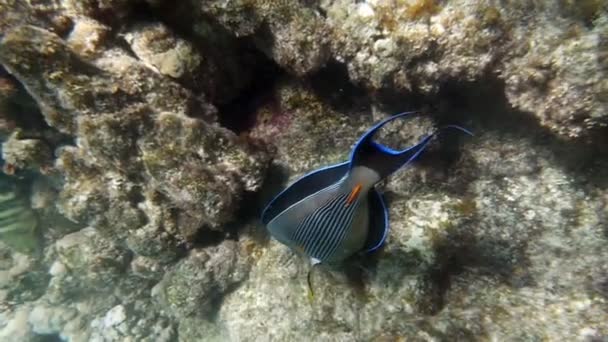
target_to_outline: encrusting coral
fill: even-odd
[[[607,203],[605,129],[607,123],[606,33],[608,10],[604,2],[595,0],[547,2],[476,0],[318,0],[139,1],[123,0],[0,0],[0,134],[4,174],[0,178],[0,220],[15,213],[18,224],[0,227],[0,339],[94,341],[150,341],[371,340],[604,340],[608,335]],[[315,266],[308,281],[309,264],[269,237],[256,218],[266,203],[290,182],[316,168],[345,161],[354,143],[372,125],[388,115],[419,108],[425,115],[384,127],[377,140],[394,148],[405,148],[436,126],[459,124],[476,133],[469,139],[447,133],[440,135],[412,165],[379,185],[389,209],[390,229],[386,243],[377,253],[351,259],[341,268]],[[20,233],[17,239],[3,239],[8,228]],[[16,192],[16,179],[24,183],[26,191]]]

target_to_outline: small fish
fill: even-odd
[[[376,124],[361,137],[352,150],[348,161],[316,170],[300,178],[280,193],[267,205],[262,214],[262,222],[274,238],[296,251],[309,257],[313,266],[320,263],[336,264],[359,252],[371,252],[379,248],[384,242],[388,233],[388,211],[381,195],[375,187],[378,182],[413,161],[425,148],[440,129],[424,137],[415,145],[400,151],[395,150],[373,141],[374,135],[381,127],[394,120],[417,112],[405,112],[388,118]],[[449,125],[441,128],[454,128],[471,135],[468,130],[454,125]],[[307,280],[310,288],[310,273]]]
[[[40,242],[37,229],[38,225],[38,218],[30,207],[26,197],[18,190],[14,179],[3,174],[0,174],[0,240],[4,241],[10,247],[22,253],[33,253],[38,250]]]

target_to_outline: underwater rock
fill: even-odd
[[[160,280],[166,271],[166,268],[160,263],[154,259],[149,257],[139,255],[134,257],[130,265],[132,273],[139,277],[150,279]]]
[[[64,0],[59,2],[60,4],[69,15],[77,18],[86,17],[111,21],[122,20],[128,15],[130,9],[130,5],[135,2],[131,0],[89,0],[85,1],[73,0]]]
[[[108,170],[104,173],[98,169],[87,164],[83,155],[83,150],[72,147],[66,147],[61,150],[56,163],[57,168],[64,174],[66,181],[58,197],[58,207],[60,212],[72,221],[82,224],[92,224],[99,232],[112,239],[124,239],[130,231],[139,227],[146,221],[143,214],[131,200],[132,196],[136,196],[138,188],[134,183],[129,181],[120,171]]]
[[[95,291],[96,293],[111,292],[115,283],[126,271],[130,257],[128,252],[100,236],[93,228],[86,228],[77,232],[66,235],[55,243],[55,252],[57,257],[53,265],[54,272],[46,296],[60,302],[64,299],[86,295],[89,291]]]
[[[541,123],[563,137],[576,137],[588,135],[589,131],[608,125],[606,101],[604,95],[608,90],[606,80],[604,32],[608,21],[608,9],[595,0],[582,5],[571,1],[565,8],[556,3],[539,5],[514,3],[499,5],[484,1],[442,1],[413,0],[392,2],[370,1],[366,2],[334,1],[326,3],[327,21],[332,23],[332,48],[334,57],[347,65],[350,78],[372,89],[429,94],[434,95],[447,82],[467,82],[498,78],[506,83],[505,94],[513,105],[538,117]]]
[[[493,22],[482,20],[488,5],[475,2],[465,5],[461,2],[453,1],[442,2],[422,0],[392,2],[376,1],[357,2],[345,1],[332,1],[323,6],[327,13],[327,21],[332,23],[332,50],[335,58],[346,64],[351,79],[371,89],[432,94],[436,93],[444,82],[450,80],[469,81],[481,78],[488,69],[500,57],[501,47],[505,39],[506,29],[498,19]]]
[[[17,0],[0,0],[0,31],[5,33],[12,28],[21,25],[36,25],[45,27],[49,30],[59,34],[64,34],[69,31],[73,23],[72,18],[66,14],[64,9],[61,5],[61,1],[53,1],[37,2]]]
[[[238,56],[218,56],[214,49],[208,46],[212,43],[205,40],[193,42],[179,36],[164,24],[160,23],[146,23],[135,23],[122,34],[136,56],[148,66],[161,74],[177,80],[181,83],[187,85],[192,91],[204,93],[211,102],[218,103],[226,103],[237,95],[239,90],[248,84],[249,72],[231,59]],[[228,45],[229,41],[217,44]],[[217,47],[218,50],[225,47]],[[237,51],[232,52],[238,55]]]
[[[69,321],[76,321],[77,311],[76,309],[64,307],[54,307],[39,305],[31,309],[28,318],[28,322],[31,326],[33,331],[37,334],[44,335],[49,335],[56,334],[62,330]]]
[[[167,318],[160,317],[144,303],[139,302],[132,306],[118,305],[110,309],[103,315],[91,321],[91,332],[89,341],[110,341],[119,340],[142,341],[175,341],[176,336],[175,330]]]
[[[75,134],[78,126],[76,120],[85,117],[95,116],[101,113],[118,113],[145,104],[159,111],[168,111],[212,119],[216,116],[213,107],[196,98],[187,90],[151,70],[138,61],[130,57],[122,50],[112,49],[104,50],[103,56],[95,60],[93,64],[84,61],[56,34],[34,26],[20,26],[7,33],[0,44],[0,59],[6,68],[24,84],[38,103],[48,123],[52,126],[66,133]]]
[[[111,28],[95,20],[81,16],[75,23],[66,41],[72,50],[82,57],[86,59],[92,58],[98,56],[103,50],[104,43],[107,43]]]
[[[4,137],[11,133],[15,128],[17,126],[14,118],[11,114],[10,107],[10,101],[18,92],[17,86],[15,81],[6,76],[0,76],[0,138],[4,139]]]
[[[274,87],[275,101],[259,108],[256,114],[257,121],[251,132],[252,137],[273,145],[276,149],[275,167],[280,168],[292,178],[322,165],[334,164],[345,160],[344,150],[349,150],[360,134],[364,132],[362,123],[371,123],[371,117],[369,113],[364,113],[360,110],[353,113],[345,114],[334,110],[317,96],[311,88],[298,82],[280,82]],[[276,180],[271,177],[270,181]]]
[[[143,164],[150,181],[161,192],[171,199],[174,204],[199,220],[200,224],[206,224],[213,228],[217,228],[229,220],[234,211],[229,209],[236,207],[240,195],[245,191],[254,191],[260,188],[266,161],[263,154],[263,150],[241,142],[227,129],[209,126],[197,120],[183,117],[170,113],[160,113],[154,125],[155,134],[147,136],[141,140],[140,146]]]
[[[19,133],[15,132],[9,136],[7,140],[2,143],[1,151],[3,161],[8,164],[13,168],[17,170],[24,170],[28,169],[33,170],[38,170],[41,168],[49,167],[52,163],[52,152],[48,145],[44,141],[37,139],[29,139],[21,138]]]
[[[46,290],[49,279],[45,265],[38,260],[35,256],[15,252],[8,246],[4,243],[0,241],[0,299],[6,306],[15,307],[21,304],[35,300],[43,295]]]
[[[8,314],[4,313],[2,319],[0,319],[3,324],[0,330],[0,339],[6,340],[25,341],[36,341],[34,333],[28,323],[29,308],[21,307]]]
[[[182,242],[191,240],[198,230],[208,228],[219,230],[238,208],[240,197],[244,191],[256,191],[260,186],[269,157],[265,150],[250,144],[215,123],[215,108],[173,81],[157,73],[118,48],[105,49],[98,58],[85,62],[58,35],[32,26],[23,26],[16,29],[4,37],[0,49],[0,59],[26,86],[38,102],[46,119],[51,126],[78,137],[78,147],[63,147],[59,153],[57,167],[67,178],[60,196],[59,205],[62,212],[72,220],[91,225],[109,237],[122,240],[145,224],[146,218],[137,205],[144,197],[142,192],[156,189],[171,200],[164,205],[180,208],[192,221],[190,232],[172,232],[174,240]],[[168,215],[165,220],[176,221],[175,215]],[[136,180],[135,174],[144,175],[148,178]],[[161,226],[173,225],[169,221]]]
[[[200,22],[206,22],[208,17],[220,23],[224,28],[238,38],[252,37],[257,47],[282,67],[296,75],[303,76],[312,73],[322,67],[330,57],[328,39],[329,30],[320,13],[316,10],[300,2],[291,0],[285,1],[249,1],[243,0],[227,1],[189,1],[176,6],[171,2],[165,2],[171,6],[163,6],[165,1],[147,0],[152,6],[179,13],[183,13],[188,17],[193,17],[192,22],[194,32],[206,31],[200,28]]]
[[[59,299],[50,291],[31,305],[28,320],[34,332],[41,335],[56,335],[65,340],[80,341],[134,340],[151,341],[157,340],[166,341],[175,339],[175,329],[171,321],[157,310],[148,296],[150,289],[149,284],[139,278],[134,278],[124,274],[117,280],[109,281],[106,290],[96,289],[92,291],[84,291],[80,293],[73,292],[71,296]],[[52,268],[54,273],[53,277],[60,277],[61,273],[55,263]],[[70,286],[64,281],[63,286]]]
[[[182,341],[202,341],[200,340],[215,342],[227,341],[228,337],[213,323],[207,320],[195,317],[191,318],[188,317],[179,319],[178,335]]]
[[[54,157],[53,189],[36,184],[31,206],[45,222],[43,260],[36,262],[0,243],[0,336],[9,338],[83,340],[204,340],[208,341],[309,340],[601,340],[607,337],[608,304],[606,149],[597,142],[571,142],[606,126],[606,6],[600,1],[548,3],[408,0],[386,1],[161,1],[95,0],[18,1],[0,0],[0,61],[34,98],[48,124],[69,138],[47,141],[45,134],[12,136],[5,157],[27,168]],[[402,147],[437,125],[462,124],[477,134],[467,140],[442,135],[411,167],[378,186],[386,194],[391,228],[386,245],[373,255],[354,258],[342,268],[317,267],[311,272],[311,297],[306,277],[310,264],[264,234],[264,228],[248,221],[287,183],[315,168],[345,160],[358,137],[382,117],[429,104],[441,108],[424,119],[391,125],[380,138]],[[21,86],[0,74],[0,134],[3,138],[22,126],[5,104]],[[279,82],[248,89],[252,75],[265,76],[250,52],[258,49],[289,74]],[[240,136],[220,126],[222,113],[213,104],[235,106],[244,117],[254,106],[251,125]],[[68,226],[50,219],[51,205],[77,224]],[[478,90],[492,87],[492,99]],[[34,112],[22,116],[34,123]],[[499,110],[485,102],[501,102]],[[35,152],[47,149],[44,159]]]
[[[193,316],[202,317],[210,317],[217,308],[225,294],[233,289],[247,277],[249,266],[246,258],[240,256],[239,247],[236,242],[227,240],[217,246],[191,250],[188,256],[176,264],[174,268],[165,274],[164,279],[153,289],[153,294],[160,304],[168,310],[176,318]]]
[[[529,18],[531,22],[514,28],[515,37],[520,37],[517,44],[521,46],[514,50],[513,57],[506,62],[502,76],[506,84],[506,94],[510,102],[519,109],[534,113],[543,125],[555,132],[570,138],[584,137],[591,131],[608,127],[608,102],[606,98],[608,94],[608,42],[608,8],[597,3],[588,18],[571,17],[572,12],[553,15],[559,8],[550,8],[544,12],[537,10],[540,14]],[[578,4],[573,2],[568,8],[573,10]]]
[[[331,60],[345,65],[351,80],[366,87],[370,92],[419,96],[426,95],[433,101],[447,84],[498,80],[506,85],[503,92],[512,105],[537,117],[542,124],[554,132],[567,138],[585,137],[597,129],[608,126],[606,104],[605,37],[608,9],[598,1],[586,1],[580,5],[573,2],[536,5],[516,2],[499,4],[488,1],[437,1],[433,0],[355,1],[346,0],[314,2],[280,1],[223,1],[187,2],[177,6],[162,6],[164,1],[149,1],[152,5],[178,13],[189,13],[194,31],[198,22],[211,17],[237,37],[252,37],[257,47],[284,69],[296,75],[312,74]]]
[[[131,48],[138,58],[143,61],[157,72],[175,79],[181,79],[194,72],[199,68],[203,58],[195,49],[193,45],[187,41],[178,37],[164,25],[160,23],[143,23],[134,26],[132,30],[127,31],[125,35],[125,40],[130,44]]]
[[[308,299],[306,275],[311,266],[274,240],[259,250],[247,281],[227,295],[219,312],[218,324],[229,339],[243,341],[265,338],[291,340],[304,335],[313,339],[356,339],[367,340],[422,336],[441,340],[456,337],[467,340],[482,336],[501,339],[560,338],[580,339],[606,336],[607,331],[601,322],[607,318],[601,283],[605,278],[606,234],[601,222],[605,221],[603,192],[594,186],[603,184],[594,174],[605,168],[605,161],[589,151],[585,152],[536,135],[534,128],[523,126],[515,136],[494,130],[459,142],[447,135],[419,158],[419,162],[391,178],[384,187],[389,209],[390,227],[387,245],[375,255],[354,259],[345,267],[334,269],[320,267],[312,272],[313,300]],[[289,177],[275,181],[284,184],[306,171],[346,159],[350,150],[348,143],[340,144],[342,137],[356,137],[374,121],[363,122],[360,116],[351,117],[322,106],[312,110],[304,106],[306,114],[291,117],[282,112],[261,110],[263,117],[253,131],[261,138],[269,131],[278,151],[273,164],[284,165]],[[284,85],[276,90],[280,94],[300,94],[314,107],[316,96],[297,87]],[[333,132],[336,144],[321,144],[323,133],[306,137],[298,135],[310,127]],[[321,119],[312,113],[320,113],[324,124],[306,126],[304,122]],[[578,172],[573,166],[584,162],[592,171]],[[458,156],[441,162],[447,155],[441,149],[447,149]],[[426,127],[414,122],[411,133]],[[580,155],[575,159],[565,158],[566,152]],[[408,134],[389,140],[399,143]],[[460,143],[462,151],[447,148]],[[526,324],[517,323],[522,316],[526,316]],[[290,102],[279,102],[282,110]],[[299,164],[297,160],[309,160],[309,164]],[[293,144],[299,147],[285,152]]]

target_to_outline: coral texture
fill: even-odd
[[[344,341],[544,340],[601,341],[608,339],[608,157],[608,49],[608,8],[604,1],[386,0],[210,0],[206,1],[126,0],[0,0],[0,234],[0,339],[20,341]],[[416,162],[377,185],[389,207],[390,230],[385,246],[373,254],[359,255],[339,266],[314,266],[268,235],[258,218],[267,202],[293,180],[317,168],[347,160],[355,141],[376,122],[390,114],[417,109],[422,115],[385,126],[376,139],[393,148],[407,148],[435,127],[457,123],[475,132],[473,137],[447,132],[435,138]]]

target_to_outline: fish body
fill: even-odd
[[[39,238],[37,234],[38,220],[36,215],[30,207],[27,198],[21,193],[18,190],[14,180],[7,176],[0,174],[0,240],[4,241],[7,245],[16,250],[23,253],[28,253],[35,252],[39,246]]]
[[[338,263],[360,251],[371,252],[380,247],[385,241],[388,231],[388,212],[381,195],[374,186],[380,181],[412,161],[423,151],[437,131],[424,137],[415,145],[404,150],[397,151],[373,141],[373,137],[377,130],[389,122],[415,112],[406,112],[388,118],[378,123],[362,136],[352,150],[348,161],[316,170],[298,179],[274,198],[262,212],[262,222],[274,238],[298,252],[310,257],[312,264],[323,263]],[[469,134],[469,132],[457,126],[445,126],[459,129]]]

